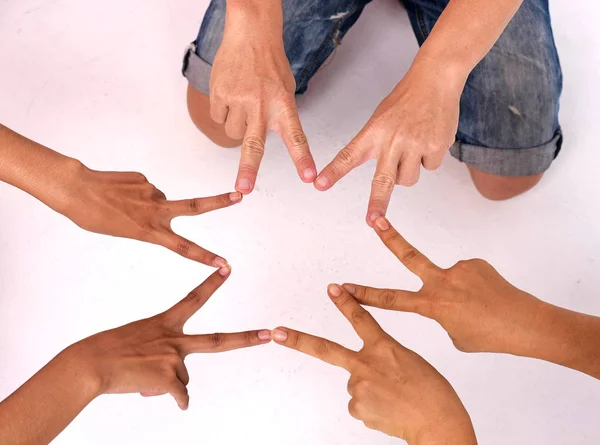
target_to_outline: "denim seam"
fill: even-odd
[[[414,7],[418,25],[422,35],[423,41],[427,39],[429,35],[429,31],[427,29],[424,18],[424,14],[422,9],[419,5],[415,4]]]
[[[299,75],[297,84],[296,89],[297,91],[299,86],[304,84],[304,82],[308,76],[309,72],[311,72],[316,64],[316,61],[320,59],[320,57],[326,50],[328,46],[334,37],[340,30],[342,27],[351,16],[358,11],[358,7],[355,6],[353,9],[349,10],[343,19],[339,20],[336,25],[328,35],[324,42],[321,46],[318,51],[304,67]]]

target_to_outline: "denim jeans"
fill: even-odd
[[[524,0],[523,4],[491,50],[470,74],[461,98],[459,124],[456,140],[450,151],[453,156],[482,172],[505,176],[525,176],[541,174],[547,170],[559,152],[562,144],[562,135],[558,120],[559,100],[562,88],[562,74],[553,36],[547,0]],[[312,77],[333,52],[356,21],[370,0],[282,0],[284,16],[283,34],[286,54],[296,80],[297,95],[305,92]],[[183,73],[191,84],[199,91],[207,94],[212,63],[223,37],[226,0],[212,0],[206,13],[197,38],[190,46],[184,60]],[[403,0],[418,42],[422,44],[428,36],[449,0]]]

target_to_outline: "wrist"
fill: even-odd
[[[82,185],[85,181],[83,178],[89,170],[85,165],[76,159],[67,157],[64,157],[59,160],[52,173],[52,183],[47,185],[43,191],[40,191],[40,195],[44,196],[44,199],[39,198],[50,207],[61,214],[66,215],[74,204],[76,200],[76,196],[80,193]]]
[[[476,436],[468,414],[466,418],[459,421],[441,422],[431,429],[423,429],[413,438],[407,438],[408,445],[477,445]]]
[[[77,391],[86,399],[90,401],[94,399],[103,393],[102,386],[102,380],[100,376],[85,350],[80,346],[80,342],[68,347],[64,350],[52,361],[61,368],[61,376],[68,381],[71,386],[76,387]]]
[[[600,347],[600,318],[568,310],[560,307],[546,303],[542,312],[543,323],[537,328],[536,342],[522,355],[540,359],[580,371],[600,379],[600,356],[598,352]]]
[[[456,90],[461,95],[468,77],[473,68],[459,59],[445,56],[441,54],[435,54],[422,47],[413,61],[410,70],[417,70],[429,77],[445,84],[446,88],[450,88]]]
[[[229,31],[247,33],[241,30],[247,30],[257,35],[257,36],[274,33],[282,38],[283,24],[283,13],[281,0],[227,0],[225,34]]]

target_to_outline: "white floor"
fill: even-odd
[[[186,82],[179,73],[183,48],[194,38],[208,0],[102,0],[4,0],[0,2],[0,122],[98,169],[139,170],[171,198],[203,196],[232,190],[238,159],[238,150],[224,151],[212,145],[189,123],[184,100]],[[600,158],[598,128],[600,117],[600,10],[595,1],[553,0],[553,20],[565,78],[561,118],[566,137],[563,152],[543,182],[528,195],[503,203],[486,202],[473,190],[464,167],[449,157],[440,171],[424,174],[416,188],[396,190],[389,216],[406,237],[443,267],[468,257],[485,257],[515,284],[551,302],[585,312],[600,314]],[[325,195],[301,183],[280,141],[271,137],[256,190],[241,206],[204,217],[175,221],[179,232],[227,257],[234,267],[233,276],[205,309],[188,324],[188,332],[209,332],[289,325],[357,347],[358,339],[326,298],[326,283],[350,280],[370,285],[415,288],[420,282],[400,266],[363,222],[373,164],[361,168]],[[211,271],[151,245],[88,234],[19,191],[0,184],[0,399],[6,396],[68,344],[92,333],[157,313],[179,300]],[[255,350],[189,358],[191,407],[182,414],[169,398],[144,399],[136,395],[100,397],[56,440],[56,444],[263,444],[272,445],[389,444],[397,442],[367,428],[347,415],[346,373],[271,344]],[[465,355],[454,350],[446,334],[433,322],[410,315],[374,311],[387,331],[431,362],[451,381],[471,414],[481,444],[592,444],[600,439],[600,383],[583,375],[542,362],[497,355]],[[319,166],[324,166],[362,126],[380,100],[406,70],[417,48],[406,14],[394,0],[380,0],[371,5],[339,49],[333,62],[317,76],[300,104],[303,123]]]

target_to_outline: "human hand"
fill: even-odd
[[[448,381],[420,356],[399,344],[383,330],[375,320],[348,292],[336,285],[330,285],[327,293],[364,342],[363,348],[357,353],[331,341],[283,327],[272,330],[272,339],[279,344],[312,356],[331,364],[346,369],[351,375],[348,385],[348,391],[352,398],[349,404],[349,411],[352,416],[364,422],[367,427],[379,430],[389,435],[405,439],[410,444],[476,444],[476,439],[469,416],[457,395]]]
[[[411,186],[418,182],[421,164],[430,171],[439,168],[446,153],[454,142],[458,126],[459,106],[460,97],[466,80],[459,77],[452,83],[447,76],[441,76],[424,63],[415,63],[389,96],[382,101],[369,121],[357,135],[316,178],[315,187],[322,191],[327,190],[356,167],[373,158],[377,159],[376,171],[373,179],[367,215],[367,222],[371,227],[377,217],[385,215],[395,185]]]
[[[62,354],[72,358],[68,362],[81,364],[81,368],[85,370],[82,374],[97,384],[99,394],[111,394],[140,393],[145,396],[154,396],[170,393],[182,410],[188,409],[189,398],[186,386],[190,379],[184,360],[187,355],[195,353],[216,353],[265,344],[270,342],[270,331],[266,330],[235,333],[200,335],[187,335],[183,333],[184,325],[208,300],[211,296],[225,281],[231,272],[229,266],[225,266],[212,274],[206,281],[196,288],[185,298],[168,310],[155,316],[91,336],[67,348]]]
[[[549,305],[510,284],[486,261],[479,259],[461,261],[449,269],[443,269],[437,266],[411,245],[393,228],[385,218],[378,218],[375,224],[375,230],[384,243],[407,268],[421,278],[423,286],[417,293],[403,290],[379,289],[353,284],[343,285],[361,304],[387,309],[417,313],[437,321],[447,332],[457,349],[466,352],[493,352],[526,355],[525,349],[536,343],[540,333],[545,331],[541,324]]]
[[[234,205],[242,200],[242,195],[238,192],[211,197],[168,201],[163,193],[148,181],[143,174],[135,172],[106,172],[91,170],[79,163],[79,167],[70,173],[60,194],[56,193],[49,195],[47,204],[70,219],[81,228],[92,232],[144,241],[163,246],[187,258],[210,266],[221,267],[227,263],[225,259],[221,258],[173,232],[170,221],[179,216],[193,216]]]
[[[244,194],[250,193],[254,188],[264,149],[267,134],[271,129],[278,134],[287,147],[301,179],[305,182],[313,182],[316,176],[316,168],[299,118],[294,94],[296,85],[283,45],[281,9],[270,14],[269,21],[257,18],[247,10],[228,9],[223,41],[214,59],[210,82],[210,113],[214,121],[225,125],[226,134],[233,139],[242,140],[241,156],[235,189]]]

